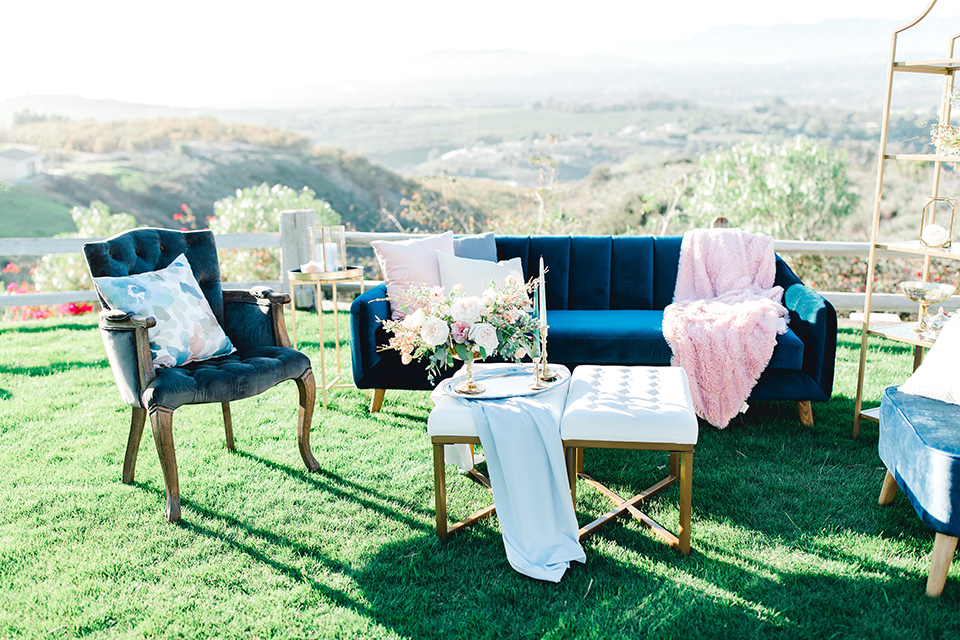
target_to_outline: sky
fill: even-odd
[[[390,1],[294,0],[247,1],[169,0],[162,3],[103,0],[25,0],[7,3],[0,15],[0,100],[31,94],[58,94],[175,106],[279,106],[269,101],[278,88],[296,85],[380,81],[415,69],[417,56],[444,50],[510,49],[542,54],[618,53],[632,43],[645,40],[679,40],[710,28],[734,24],[764,26],[784,23],[809,24],[832,18],[881,18],[906,22],[924,10],[929,0],[807,0],[803,2],[687,0],[599,0],[574,3],[548,3],[523,0],[486,0],[482,2],[423,0]],[[941,0],[934,14],[946,17],[960,15],[957,4]]]

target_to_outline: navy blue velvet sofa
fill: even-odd
[[[540,236],[505,236],[496,238],[498,260],[521,257],[528,278],[537,276],[540,255],[548,267],[547,288],[550,361],[573,367],[580,364],[637,365],[669,365],[672,352],[662,334],[663,309],[673,300],[682,237]],[[827,300],[803,284],[778,255],[776,283],[784,288],[784,304],[790,312],[789,331],[779,337],[771,361],[751,394],[751,400],[797,400],[802,423],[812,424],[811,401],[827,401],[832,393],[837,333],[836,311]],[[385,285],[381,285],[356,298],[351,307],[353,376],[358,388],[375,389],[371,410],[378,411],[385,389],[432,390],[423,366],[416,362],[403,366],[397,352],[378,350],[389,340],[379,321],[390,314]]]

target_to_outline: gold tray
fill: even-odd
[[[364,270],[362,266],[348,266],[336,271],[304,273],[299,269],[290,270],[288,273],[290,280],[296,281],[329,282],[341,280],[356,279],[363,277]]]

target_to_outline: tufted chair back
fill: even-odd
[[[166,268],[181,253],[185,254],[196,278],[218,322],[224,325],[224,309],[219,266],[214,234],[209,230],[183,232],[156,228],[143,228],[121,233],[103,241],[87,243],[83,248],[86,259],[93,277],[123,277]],[[104,309],[110,308],[101,297],[100,302]]]

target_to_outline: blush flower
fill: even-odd
[[[471,324],[457,321],[452,324],[451,331],[451,335],[454,341],[459,344],[465,343],[468,337]]]
[[[455,321],[470,324],[477,322],[480,318],[483,306],[480,298],[473,296],[468,296],[456,299],[450,306],[450,310],[451,318]]]
[[[493,352],[499,345],[496,328],[492,325],[488,323],[477,323],[472,326],[469,333],[469,339],[482,348],[489,354]]]
[[[420,336],[425,344],[432,347],[441,345],[446,342],[449,336],[449,327],[447,323],[435,317],[432,317],[425,320],[420,330]]]

